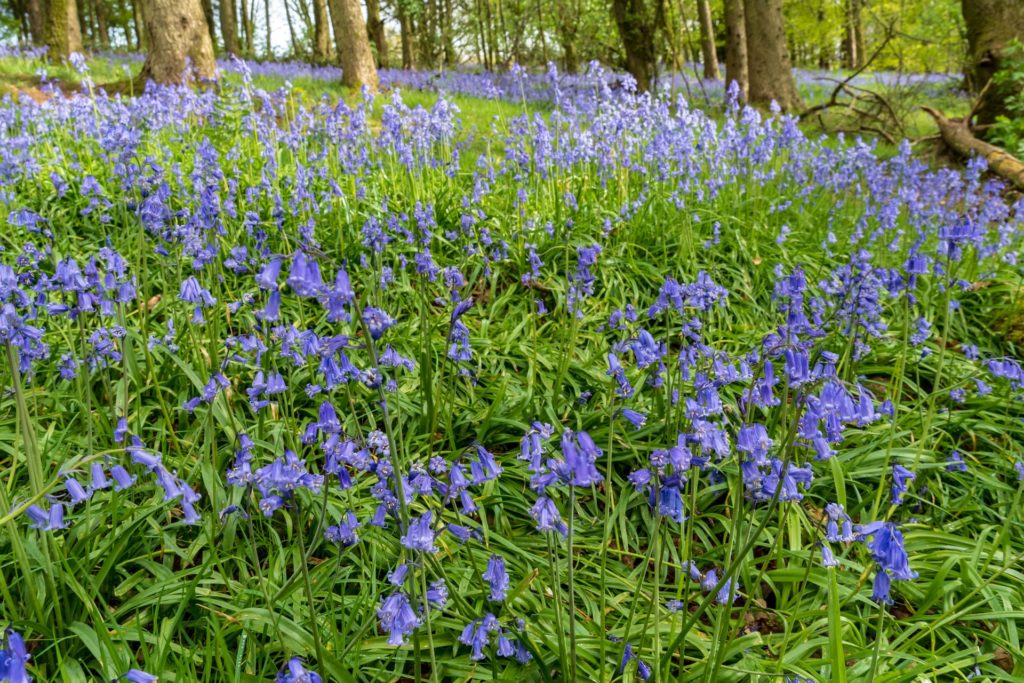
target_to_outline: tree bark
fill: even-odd
[[[237,31],[237,25],[236,6],[234,0],[220,0],[219,7],[221,37],[223,42],[225,55],[240,55],[240,50]]]
[[[726,42],[726,80],[728,85],[735,81],[739,89],[741,102],[745,103],[749,95],[749,82],[747,40],[745,22],[745,13],[744,0],[725,0],[724,5],[727,37]]]
[[[342,69],[342,83],[349,87],[356,88],[367,87],[375,91],[378,86],[378,77],[359,0],[332,0],[332,14],[338,51]]]
[[[201,0],[203,9],[204,17],[206,21],[207,28],[210,35],[211,42],[216,48],[217,42],[217,37],[215,31],[215,27],[214,10],[212,0]],[[96,0],[101,3],[105,0]]]
[[[719,68],[715,43],[715,36],[711,9],[709,0],[698,0],[698,9],[703,60],[703,67],[704,78],[715,80],[720,78]]]
[[[638,91],[648,91],[652,84],[655,68],[655,57],[654,40],[655,32],[654,11],[645,0],[612,0],[612,14],[617,26],[626,59],[626,68],[635,79]]]
[[[365,3],[367,11],[367,28],[369,36],[376,49],[377,62],[378,68],[387,68],[388,62],[388,50],[384,22],[380,15],[380,0],[366,0]]]
[[[1024,3],[1019,0],[962,0],[962,11],[967,31],[968,47],[967,64],[965,75],[971,91],[982,96],[976,109],[978,124],[993,124],[998,116],[1007,114],[1005,102],[1007,96],[1012,94],[1012,89],[992,85],[985,89],[994,74],[1002,68],[1005,56],[1005,49],[1013,39],[1024,40]]]
[[[250,8],[247,0],[240,0],[240,15],[241,23],[244,29],[242,36],[244,41],[243,46],[245,54],[252,55],[254,50],[254,39],[253,35],[254,31],[253,21],[250,12]]]
[[[76,0],[50,0],[47,7],[44,26],[44,42],[48,48],[48,55],[51,60],[58,61],[69,56],[73,52],[81,52],[83,48]]]
[[[93,5],[95,12],[97,35],[101,50],[110,50],[110,44],[109,27],[107,17],[107,9],[105,3],[106,0],[93,0]]]
[[[136,49],[139,51],[145,51],[147,47],[144,22],[142,11],[141,0],[131,0],[132,4],[132,12],[133,24],[136,36]]]
[[[397,14],[400,26],[401,47],[402,57],[402,69],[415,69],[415,38],[413,25],[409,13],[402,0],[398,0],[396,4],[397,8]]]
[[[142,0],[147,41],[150,47],[139,78],[144,83],[149,80],[162,84],[176,84],[181,83],[189,68],[198,78],[213,79],[216,74],[213,46],[205,20],[200,0]]]
[[[765,105],[774,100],[784,111],[799,111],[803,106],[797,90],[787,47],[782,10],[782,0],[745,0],[745,21],[748,55],[749,87],[750,102]]]
[[[271,23],[270,0],[264,0],[264,18],[266,30],[265,38],[266,40],[266,60],[273,60],[273,53],[271,35]]]
[[[862,64],[865,56],[863,52],[863,31],[861,13],[861,6],[862,0],[845,0],[844,17],[843,62],[847,69],[858,69]]]
[[[314,20],[313,62],[319,64],[324,64],[329,61],[330,53],[330,33],[329,20],[327,14],[326,0],[313,0]]]
[[[27,5],[28,22],[31,39],[33,44],[38,45],[43,44],[44,40],[44,31],[45,17],[41,0],[28,0]]]

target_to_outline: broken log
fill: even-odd
[[[987,161],[990,170],[1010,183],[1019,190],[1024,190],[1024,163],[1001,148],[979,139],[973,135],[966,121],[948,118],[938,111],[928,106],[920,107],[933,118],[946,145],[955,152],[965,157],[975,155],[983,157]]]

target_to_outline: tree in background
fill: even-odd
[[[76,0],[49,0],[46,9],[43,30],[43,40],[48,49],[50,59],[58,61],[75,52],[83,51],[83,46]]]
[[[803,105],[796,86],[788,51],[782,9],[782,0],[746,0],[744,7],[749,79],[749,99],[752,103],[765,105],[775,100],[785,111],[798,111]]]
[[[612,14],[615,20],[624,50],[626,70],[636,79],[637,88],[641,91],[649,90],[655,77],[656,57],[654,37],[657,29],[655,6],[646,0],[612,0]]]
[[[715,40],[715,33],[711,8],[709,0],[697,0],[703,61],[703,78],[716,80],[720,78],[718,61]]]
[[[1024,40],[1024,2],[1020,0],[962,0],[962,10],[967,32],[968,49],[965,75],[970,91],[980,96],[980,101],[976,107],[977,123],[982,124],[993,124],[998,117],[1007,113],[1005,101],[1010,92],[1004,87],[991,82],[993,75],[1003,67],[1005,51],[1013,40]]]
[[[385,30],[385,23],[381,16],[380,0],[366,0],[365,4],[367,12],[367,29],[369,37],[373,44],[376,51],[377,65],[380,68],[387,68],[388,64],[388,48]]]
[[[746,103],[749,93],[749,83],[748,60],[744,0],[724,0],[726,32],[726,83],[736,82],[739,89],[741,101]]]
[[[142,0],[147,41],[149,48],[139,79],[143,83],[149,80],[162,84],[180,84],[191,68],[195,76],[204,79],[213,79],[217,73],[213,46],[200,0]]]
[[[237,35],[237,9],[234,0],[220,0],[219,4],[220,26],[221,37],[223,42],[225,53],[231,55],[238,55],[241,53]]]
[[[336,42],[342,70],[342,83],[353,88],[367,87],[375,91],[378,86],[378,78],[372,51],[370,47],[367,30],[360,5],[358,0],[331,0],[331,10]]]

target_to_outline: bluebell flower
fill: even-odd
[[[28,675],[26,665],[31,657],[27,651],[24,640],[20,634],[8,627],[5,633],[5,646],[0,652],[0,680],[11,683],[31,683],[32,677]]]
[[[132,668],[118,678],[119,681],[121,678],[130,683],[153,683],[158,680],[158,677],[142,670],[136,668]]]
[[[368,307],[363,310],[362,319],[374,340],[379,340],[387,330],[395,324],[395,320],[384,311],[378,308],[372,307]]]
[[[407,597],[402,591],[396,591],[382,600],[381,606],[377,609],[377,614],[381,627],[388,635],[388,644],[394,646],[403,645],[406,637],[410,635],[419,625],[419,620],[411,606]]]
[[[621,411],[621,415],[634,426],[634,428],[638,430],[643,427],[647,419],[645,414],[624,407]]]
[[[401,539],[402,545],[406,548],[412,550],[429,553],[434,553],[439,551],[434,544],[435,540],[435,532],[432,526],[432,518],[433,514],[431,511],[427,511],[417,519],[410,521],[408,531]]]
[[[504,559],[497,555],[492,554],[488,561],[486,569],[481,577],[490,585],[490,600],[496,602],[501,602],[505,600],[509,583],[509,577],[506,571]]]
[[[62,503],[54,502],[48,512],[35,503],[31,505],[24,511],[30,520],[32,528],[44,531],[51,531],[63,529],[67,527],[64,517],[64,507]]]
[[[946,465],[946,471],[951,472],[966,472],[968,469],[966,462],[964,462],[962,454],[955,450],[953,450]]]
[[[893,505],[900,505],[903,500],[903,496],[907,491],[909,482],[917,478],[915,473],[905,468],[897,463],[892,466],[892,474],[893,482],[891,486],[891,497]]]
[[[67,476],[64,483],[65,488],[70,498],[70,506],[73,507],[81,503],[89,500],[92,496],[92,490],[87,490],[73,477]]]
[[[537,529],[543,532],[554,531],[560,534],[565,538],[568,534],[568,528],[562,519],[553,501],[546,496],[540,496],[530,511],[533,518],[537,523]]]
[[[274,683],[322,683],[322,678],[315,672],[305,668],[303,661],[298,657],[293,657],[287,664],[285,669],[278,673]]]

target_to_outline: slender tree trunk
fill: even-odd
[[[803,106],[797,90],[787,47],[782,10],[782,0],[745,0],[745,20],[747,40],[749,80],[749,100],[764,105],[774,100],[785,111],[797,111]]]
[[[266,59],[270,60],[273,59],[273,53],[271,35],[271,23],[270,0],[264,0],[264,16],[266,35],[265,33],[266,45]]]
[[[87,45],[92,49],[96,46],[96,34],[94,24],[93,8],[91,5],[91,0],[82,0],[82,6],[78,7],[76,1],[77,23],[79,30],[79,34],[82,38],[83,46]],[[72,21],[70,13],[68,22]]]
[[[746,102],[749,94],[749,84],[748,61],[744,0],[725,0],[724,5],[727,37],[726,44],[726,83],[736,82],[740,92],[741,102]]]
[[[252,55],[254,47],[253,26],[252,18],[250,14],[248,0],[240,0],[240,16],[243,28],[244,46],[244,52],[248,55]]]
[[[1024,40],[1024,3],[1019,0],[962,0],[962,11],[967,30],[968,52],[965,74],[970,90],[975,94],[985,92],[976,110],[978,124],[990,124],[995,122],[998,116],[1007,115],[1006,98],[1014,93],[1012,87],[990,85],[984,92],[993,75],[1003,67],[1006,49],[1014,39]]]
[[[654,38],[656,29],[653,10],[645,0],[612,0],[612,14],[615,20],[626,57],[626,68],[634,78],[639,91],[648,91],[653,83],[655,64]]]
[[[150,48],[139,78],[143,83],[149,80],[162,84],[179,84],[190,67],[198,78],[211,79],[217,74],[213,48],[200,0],[142,0],[147,39]]]
[[[380,13],[380,0],[366,0],[365,4],[367,11],[367,29],[371,40],[376,48],[377,62],[378,67],[383,68],[387,68],[388,64],[388,51],[385,30],[385,25]]]
[[[845,0],[844,15],[843,62],[846,68],[855,69],[860,67],[864,58],[861,41],[863,37],[863,31],[861,17],[861,0]]]
[[[566,73],[572,74],[578,72],[579,66],[576,48],[576,41],[579,15],[570,11],[566,8],[564,13],[558,19],[558,33],[563,55],[563,68]]]
[[[537,13],[537,18],[538,36],[541,47],[542,60],[545,65],[547,65],[549,58],[546,36],[546,29],[543,11],[543,2],[540,0],[536,0],[535,5],[535,9]]]
[[[444,54],[444,58],[446,66],[450,66],[456,63],[457,57],[454,41],[454,33],[452,24],[453,10],[453,4],[452,0],[444,0],[444,10],[442,16],[442,38]]]
[[[313,54],[313,61],[318,64],[325,64],[329,59],[330,51],[330,31],[326,0],[313,0],[314,27]]]
[[[136,50],[141,51],[146,51],[148,46],[146,39],[145,26],[143,15],[142,0],[131,0],[132,6],[133,24],[137,41],[136,44]]]
[[[299,55],[299,47],[291,13],[290,4],[288,0],[284,0],[284,5],[287,24],[289,30],[292,56],[297,58]]]
[[[378,77],[359,0],[332,0],[332,15],[342,72],[342,84],[352,88],[367,87],[375,91],[378,86]]]
[[[221,37],[224,45],[224,52],[229,55],[239,55],[240,53],[237,31],[237,22],[235,0],[220,0],[219,7]]]
[[[716,80],[720,78],[715,42],[715,36],[711,9],[709,0],[697,0],[700,28],[700,33],[702,49],[704,78]]]
[[[402,1],[398,0],[397,4],[397,12],[400,25],[401,48],[402,54],[402,69],[415,69],[415,39],[414,30],[409,12],[404,6]]]
[[[110,50],[110,37],[105,0],[93,0],[93,6],[96,23],[97,35],[101,50]]]

